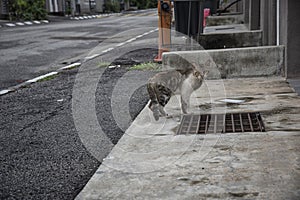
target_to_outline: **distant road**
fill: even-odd
[[[157,27],[157,17],[154,9],[123,14],[115,16],[105,17],[97,19],[79,20],[68,20],[42,25],[21,26],[0,28],[0,90],[16,85],[27,80],[57,69],[63,66],[77,61],[104,40],[124,31],[136,28],[141,28],[147,26]]]

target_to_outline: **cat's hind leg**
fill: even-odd
[[[161,115],[165,117],[165,116],[169,116],[168,115],[165,111],[163,106],[159,105],[159,110],[161,114]]]
[[[159,109],[159,103],[158,103],[156,91],[155,92],[156,85],[151,83],[148,83],[147,86],[148,93],[150,98],[150,102],[149,107],[153,114],[153,116],[157,122],[159,119],[160,112]]]
[[[163,86],[159,86],[158,89],[157,93],[159,94],[158,96],[159,110],[162,116],[167,116],[169,115],[165,112],[164,108],[165,106],[169,101],[171,97],[172,93],[172,91],[168,88]]]
[[[153,116],[156,121],[158,121],[160,116],[160,110],[159,109],[160,105],[156,104],[152,104],[152,108],[151,108],[153,115]]]

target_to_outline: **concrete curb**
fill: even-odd
[[[209,50],[191,51],[168,52],[163,54],[162,64],[163,69],[185,69],[191,65],[191,63],[196,63],[201,69],[210,70],[208,77],[209,79],[232,78],[249,77],[270,76],[283,75],[284,69],[284,46],[265,46],[261,47],[238,48],[230,49]]]
[[[47,20],[33,20],[35,21],[31,21],[17,22],[13,22],[1,23],[0,27],[17,27],[24,26],[39,25],[51,23]]]
[[[90,15],[78,16],[74,17],[70,17],[71,20],[83,20],[94,19],[113,16],[118,16],[122,14],[120,13],[108,13],[110,14],[106,14]]]

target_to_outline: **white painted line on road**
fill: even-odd
[[[117,68],[121,67],[121,65],[118,65],[114,66],[108,66],[109,69]]]
[[[27,25],[32,25],[33,23],[29,21],[23,22]]]
[[[94,55],[86,57],[84,58],[88,60],[91,59],[92,59],[99,56],[101,54],[94,54]]]
[[[79,18],[77,17],[73,18],[76,20],[79,20]]]
[[[12,91],[7,89],[6,90],[2,90],[0,91],[0,95],[3,95],[8,93]]]
[[[85,16],[82,18],[87,19],[89,18]]]
[[[35,78],[30,80],[26,81],[26,83],[33,83],[45,78],[58,74],[58,72],[53,72],[46,74]]]
[[[45,23],[49,23],[49,21],[47,20],[42,20],[41,22]]]
[[[82,64],[80,63],[73,63],[73,64],[60,68],[60,70],[64,70],[68,69],[79,66]]]
[[[126,41],[118,44],[117,43],[116,47],[120,47],[126,44],[134,41],[140,38],[142,38],[142,37],[154,32],[158,30],[159,29],[156,29],[149,31],[137,36]],[[105,51],[101,51],[105,53],[105,52],[109,52],[107,50],[103,50]],[[110,49],[109,51],[111,51]]]
[[[33,21],[33,23],[37,24],[41,24],[41,22],[39,21]]]
[[[145,36],[149,34],[148,32],[144,33],[143,32],[142,36]]]
[[[108,49],[101,51],[104,53],[106,53],[113,50],[115,48],[108,48]]]
[[[82,19],[80,20],[85,19],[83,17],[79,17],[79,19]]]
[[[127,43],[122,42],[124,43],[120,43],[115,46],[119,47],[125,45]]]
[[[16,25],[12,23],[8,23],[4,25],[7,25],[5,26],[11,27],[15,27]]]
[[[26,25],[25,24],[21,22],[17,22],[16,25],[22,26]]]

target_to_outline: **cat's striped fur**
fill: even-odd
[[[186,114],[189,106],[189,100],[192,92],[196,90],[201,86],[205,76],[206,76],[207,72],[201,72],[193,68],[194,69],[189,69],[185,71],[181,70],[174,70],[164,71],[157,74],[148,81],[147,88],[150,97],[150,101],[149,108],[152,110],[155,120],[158,120],[160,116],[168,116],[164,110],[165,105],[167,104],[173,94],[178,93],[181,95],[181,108],[183,113]]]

